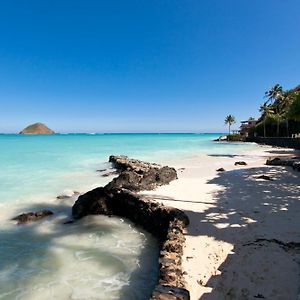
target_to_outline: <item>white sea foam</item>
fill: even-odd
[[[133,273],[142,280],[145,271],[150,276],[142,283],[149,286],[148,292],[151,292],[151,283],[155,285],[156,271],[152,266],[157,264],[157,247],[155,241],[147,234],[142,235],[132,229],[129,223],[125,223],[116,218],[110,218],[103,216],[90,216],[76,223],[68,225],[56,223],[54,219],[34,224],[17,227],[13,224],[0,232],[1,240],[5,241],[0,248],[1,259],[0,266],[0,299],[112,299],[122,297],[123,287],[128,286]],[[141,269],[139,263],[141,254],[143,260],[148,261],[149,269]]]

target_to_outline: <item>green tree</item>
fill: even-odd
[[[280,99],[282,98],[283,94],[283,90],[281,85],[277,84],[276,84],[269,90],[265,92],[265,97],[269,99],[266,102],[266,104],[268,104],[272,107],[273,115],[273,119],[277,121],[277,136],[279,136],[280,122],[282,120],[282,116],[280,110]]]
[[[266,137],[266,121],[274,112],[271,105],[270,104],[268,105],[266,101],[260,108],[260,112],[262,113],[262,117],[264,128],[264,137]]]
[[[296,121],[300,121],[300,93],[297,93],[295,96],[295,98],[291,105],[289,107],[287,114],[288,118]]]
[[[289,135],[289,117],[288,113],[291,105],[295,99],[296,94],[292,91],[285,91],[278,100],[279,104],[279,109],[281,117],[281,119],[285,120],[286,126],[286,133],[288,137]]]
[[[275,101],[283,94],[283,90],[281,85],[277,84],[276,84],[269,90],[265,92],[265,97],[268,98],[266,104],[270,104],[272,105],[274,101]]]
[[[226,116],[225,120],[225,124],[228,124],[229,128],[229,135],[231,131],[230,129],[232,124],[233,125],[235,122],[236,124],[235,118],[234,116],[230,114],[231,115]]]

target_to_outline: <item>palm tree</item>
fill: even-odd
[[[262,114],[264,129],[264,137],[266,137],[266,119],[270,117],[274,112],[271,105],[267,105],[267,102],[266,102],[260,107],[260,111]]]
[[[228,124],[229,128],[229,136],[230,134],[230,130],[231,132],[230,128],[232,124],[236,123],[235,118],[234,116],[230,114],[231,115],[226,116],[225,120],[225,124]]]
[[[265,92],[265,97],[269,98],[268,99],[265,103],[265,104],[269,104],[273,108],[273,112],[274,118],[277,122],[277,136],[279,136],[279,128],[282,117],[280,113],[280,99],[282,98],[283,94],[283,90],[281,85],[277,84],[270,89],[270,90]]]
[[[274,100],[275,101],[282,95],[283,91],[282,86],[278,84],[276,84],[269,90],[265,92],[265,97],[268,98],[266,104],[273,104]]]

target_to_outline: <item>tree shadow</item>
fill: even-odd
[[[175,199],[172,197],[164,196],[157,194],[151,194],[151,196],[148,196],[146,193],[144,196],[146,199],[158,201],[164,201],[177,202],[190,203],[194,203],[198,204],[200,203],[207,204],[211,204],[210,202],[200,201],[185,200],[179,199]]]
[[[207,156],[214,157],[221,157],[230,158],[241,157],[245,157],[250,155],[240,154],[207,154]]]
[[[150,241],[141,250],[139,245],[127,249],[128,245],[120,240],[116,240],[116,244],[109,245],[102,247],[92,247],[83,243],[87,236],[97,240],[99,244],[104,243],[112,235],[116,235],[120,226],[120,222],[106,216],[89,216],[70,224],[63,223],[71,218],[71,203],[67,203],[71,199],[64,201],[59,201],[55,204],[35,204],[27,207],[19,213],[47,209],[54,211],[54,215],[30,224],[16,225],[14,221],[9,221],[13,223],[0,229],[0,247],[1,251],[0,268],[0,293],[1,299],[13,299],[18,296],[24,299],[28,296],[28,291],[49,289],[56,286],[53,282],[48,282],[50,273],[52,279],[60,276],[63,271],[61,266],[66,265],[64,260],[68,261],[70,256],[58,255],[62,251],[68,250],[76,256],[70,260],[70,264],[78,264],[78,272],[76,279],[63,277],[65,293],[60,294],[60,299],[67,299],[78,287],[74,285],[78,280],[83,282],[88,279],[80,276],[80,266],[85,267],[85,262],[92,260],[91,276],[95,275],[95,281],[91,280],[91,289],[99,289],[99,284],[96,279],[103,280],[102,290],[99,294],[99,299],[112,299],[115,289],[121,295],[120,299],[142,299],[141,294],[150,295],[157,281],[158,267],[158,245],[147,236],[145,238]],[[107,276],[116,280],[120,279],[123,283],[119,288],[117,283],[105,282],[105,274],[101,274],[107,269],[113,270]],[[137,260],[136,268],[130,271],[125,261],[135,259]],[[137,228],[130,222],[125,221],[124,226],[131,226],[139,234],[141,228]],[[103,218],[99,225],[98,218]],[[138,286],[143,283],[142,289]],[[83,299],[89,299],[88,295]],[[47,299],[44,294],[42,298]],[[136,259],[134,253],[136,249]],[[54,290],[54,299],[56,295]]]
[[[254,299],[263,296],[267,299],[296,299],[298,284],[294,282],[299,280],[299,267],[294,260],[299,254],[299,247],[293,251],[288,251],[279,243],[300,242],[299,225],[300,201],[299,174],[288,167],[280,167],[264,166],[252,168],[235,170],[219,173],[217,177],[206,183],[218,186],[218,191],[213,194],[214,202],[208,203],[208,208],[202,212],[191,210],[184,210],[190,220],[190,225],[187,229],[186,235],[197,236],[207,236],[218,242],[225,242],[233,245],[233,249],[219,268],[220,274],[212,275],[204,286],[211,289],[211,292],[205,294],[199,299],[204,300],[227,299]],[[273,181],[258,179],[257,177],[263,174],[270,176]],[[269,280],[262,278],[264,274],[271,276]],[[266,282],[271,283],[272,288],[265,286]],[[293,274],[288,274],[294,279],[286,276],[291,269]],[[239,271],[243,265],[243,272]]]
[[[272,148],[272,150],[265,151],[268,152],[266,153],[281,155],[291,155],[300,156],[300,151],[295,149],[288,149],[284,150],[280,149]]]
[[[224,241],[234,246],[232,252],[220,267],[221,274],[211,277],[206,286],[211,287],[212,292],[202,296],[201,300],[218,299],[252,299],[263,296],[269,299],[291,299],[286,291],[289,290],[290,294],[296,297],[295,283],[279,276],[273,276],[274,289],[265,289],[265,278],[261,278],[262,274],[282,273],[287,272],[291,266],[293,257],[286,258],[287,262],[276,262],[277,252],[284,251],[279,245],[275,244],[270,245],[268,241],[276,239],[284,243],[291,242],[300,242],[298,216],[300,209],[299,173],[294,172],[291,168],[275,167],[260,167],[243,170],[237,173],[233,171],[220,174],[217,178],[211,180],[207,183],[220,186],[221,190],[214,195],[216,204],[201,214],[190,212],[192,219],[198,219],[198,227],[194,230],[188,230],[188,234],[195,235],[202,234],[210,236],[217,240]],[[266,174],[275,180],[271,181],[257,179],[257,175]],[[246,264],[243,269],[246,274],[239,272],[240,266]],[[259,239],[264,240],[266,243],[254,243]],[[268,260],[260,261],[260,257],[269,257]],[[282,253],[280,258],[290,254]],[[298,275],[298,269],[293,275]],[[240,280],[239,285],[235,284]]]

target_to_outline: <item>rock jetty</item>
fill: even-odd
[[[141,226],[156,237],[160,243],[159,270],[159,275],[158,282],[152,294],[151,299],[160,300],[173,300],[177,299],[186,300],[190,299],[189,293],[185,286],[185,282],[183,277],[182,260],[183,249],[185,240],[183,232],[185,227],[189,224],[188,218],[184,212],[178,209],[162,205],[146,196],[135,193],[142,190],[151,190],[160,185],[167,184],[171,181],[177,178],[176,169],[129,158],[125,156],[110,156],[109,160],[119,173],[119,176],[115,178],[104,187],[99,187],[80,196],[72,208],[72,214],[75,220],[90,214],[94,214],[114,215],[128,218],[136,224]]]

